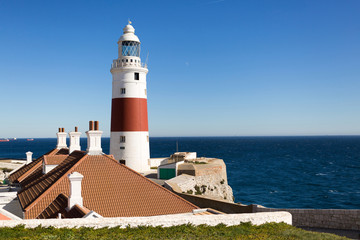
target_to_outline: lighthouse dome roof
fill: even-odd
[[[123,28],[123,30],[124,34],[120,37],[119,42],[124,41],[133,41],[140,42],[139,38],[134,34],[135,32],[135,31],[134,27],[130,24],[129,24],[127,25]]]

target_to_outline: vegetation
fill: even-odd
[[[0,239],[89,239],[176,239],[271,239],[315,239],[336,239],[348,239],[331,234],[310,232],[282,223],[269,223],[258,226],[254,226],[249,223],[244,223],[240,225],[227,227],[222,224],[212,227],[206,225],[194,226],[189,224],[164,228],[162,227],[143,227],[131,228],[129,227],[122,229],[118,227],[112,228],[103,228],[97,229],[81,227],[82,228],[58,228],[50,227],[46,228],[42,227],[38,227],[33,229],[27,229],[23,226],[19,226],[12,228],[0,228]]]
[[[201,195],[202,193],[199,186],[197,185],[194,186],[195,191],[195,195]]]
[[[4,168],[0,168],[0,170],[2,170],[5,174],[6,172],[10,172],[14,169]]]
[[[199,161],[186,161],[187,163],[198,164],[207,164],[207,162]]]

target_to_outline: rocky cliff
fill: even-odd
[[[222,159],[214,159],[202,158],[195,161],[188,161],[178,166],[178,176],[169,180],[165,181],[165,187],[177,192],[195,195],[204,196],[214,199],[219,200],[224,200],[230,202],[234,202],[234,199],[232,189],[228,184],[226,170],[226,166]]]

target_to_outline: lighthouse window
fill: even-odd
[[[121,143],[125,143],[126,139],[125,136],[120,136],[120,141]]]
[[[134,56],[139,57],[140,55],[140,44],[139,42],[129,41],[123,41],[122,44],[122,56]]]
[[[126,93],[126,89],[125,88],[121,88],[121,94],[125,94]]]
[[[122,146],[122,147],[119,148],[122,150],[124,150],[126,148]]]
[[[134,74],[134,78],[135,80],[139,80],[139,73],[135,72]]]

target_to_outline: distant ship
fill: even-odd
[[[9,139],[0,139],[0,142],[9,142]]]
[[[28,139],[26,140],[28,141],[33,141],[35,139],[30,138]]]

